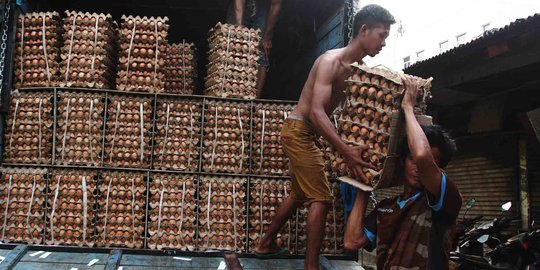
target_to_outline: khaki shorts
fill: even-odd
[[[305,203],[307,206],[313,202],[318,202],[333,203],[333,198],[325,172],[323,156],[322,150],[318,148],[316,142],[317,138],[313,129],[310,124],[302,120],[287,118],[281,130],[281,141],[284,151],[290,159],[290,173],[292,178],[291,197],[296,200]]]

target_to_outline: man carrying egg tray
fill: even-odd
[[[355,202],[347,223],[344,241],[345,248],[351,250],[362,248],[370,251],[377,247],[377,269],[448,269],[448,260],[452,245],[452,233],[462,203],[462,199],[456,186],[446,175],[443,169],[449,162],[456,149],[455,143],[441,127],[432,125],[421,127],[413,111],[421,85],[421,78],[403,75],[405,90],[401,105],[405,118],[406,137],[399,144],[399,163],[395,178],[402,181],[404,190],[400,195],[382,200],[368,216],[364,218],[369,194],[361,190],[357,191]]]
[[[337,133],[334,125],[328,117],[345,98],[346,80],[356,72],[350,65],[355,62],[360,62],[367,55],[374,56],[379,53],[385,45],[385,39],[389,36],[390,25],[396,22],[393,16],[383,7],[376,5],[367,5],[354,16],[353,32],[354,38],[346,47],[327,51],[316,60],[312,68],[302,91],[298,105],[285,121],[281,133],[281,143],[291,163],[290,170],[292,178],[290,196],[283,201],[266,233],[253,251],[261,257],[271,257],[286,253],[276,244],[276,237],[281,228],[302,203],[308,207],[307,228],[307,245],[306,250],[305,269],[319,269],[319,256],[324,234],[325,222],[328,208],[333,202],[333,198],[325,172],[323,154],[317,146],[318,135],[322,135],[343,157],[348,166],[349,175],[357,179],[367,180],[362,167],[375,168],[362,160],[362,154],[367,146],[352,146],[345,143]]]

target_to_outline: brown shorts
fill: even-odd
[[[313,129],[310,124],[302,120],[287,118],[281,130],[281,141],[284,151],[290,159],[290,173],[292,178],[291,197],[296,200],[303,202],[307,205],[317,201],[319,202],[332,203],[333,198],[325,172],[323,154],[316,144],[317,138]]]

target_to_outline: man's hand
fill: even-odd
[[[421,78],[405,74],[402,77],[404,83],[405,89],[404,96],[402,101],[401,106],[404,110],[409,109],[414,109],[412,108],[416,105],[417,97],[418,93],[421,88],[420,83]]]
[[[347,146],[341,153],[348,167],[349,172],[351,177],[355,179],[359,179],[366,184],[370,184],[369,180],[365,175],[363,171],[363,167],[366,168],[376,169],[373,165],[367,162],[362,159],[362,152],[368,148],[368,146],[364,145],[362,146]]]

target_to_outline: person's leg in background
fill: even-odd
[[[309,207],[307,221],[307,245],[305,262],[304,269],[307,270],[319,270],[319,257],[322,244],[323,240],[325,236],[325,231],[326,217],[328,209],[328,204],[325,202],[316,201],[311,203]]]

